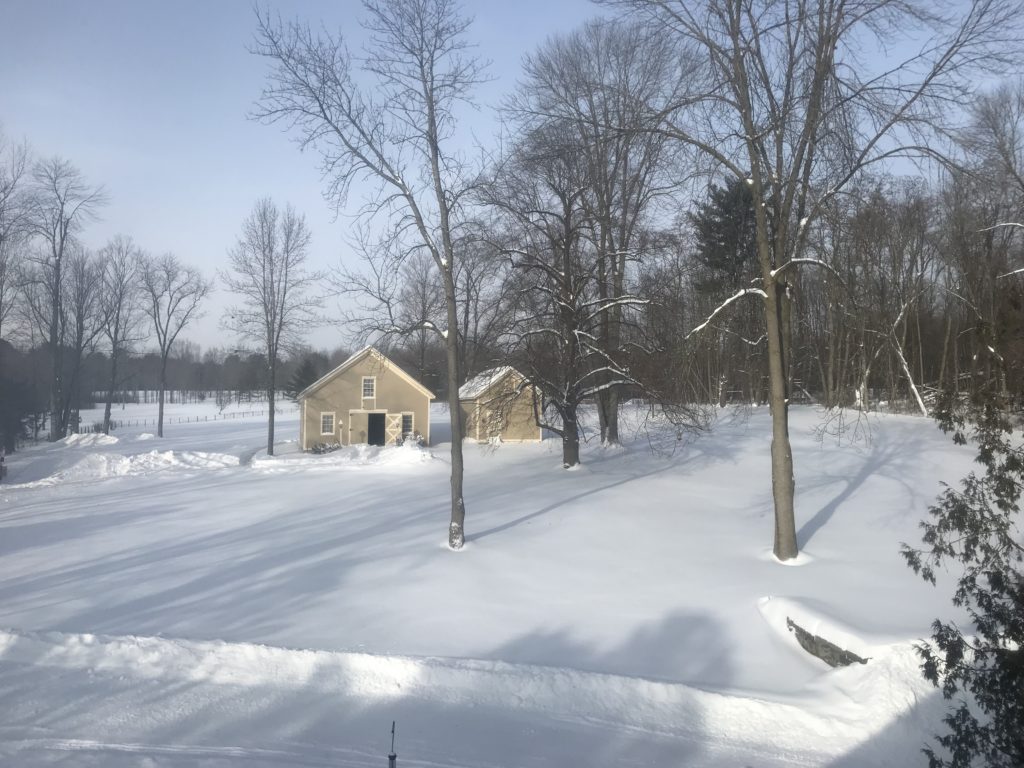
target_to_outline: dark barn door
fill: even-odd
[[[385,418],[386,414],[380,413],[370,413],[368,416],[368,436],[367,441],[369,445],[385,446]]]

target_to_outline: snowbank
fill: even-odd
[[[81,447],[106,446],[113,445],[118,443],[118,438],[112,435],[107,435],[100,433],[89,433],[85,434],[73,434],[66,437],[59,441],[59,444],[70,447]]]
[[[178,714],[187,719],[206,709],[220,687],[272,690],[313,700],[325,695],[361,708],[402,706],[453,713],[499,709],[510,718],[583,725],[642,740],[676,740],[680,747],[699,741],[711,755],[728,756],[723,762],[757,758],[760,765],[821,764],[870,743],[873,735],[906,712],[916,696],[927,695],[911,655],[896,647],[874,666],[837,671],[835,690],[810,702],[784,702],[702,691],[684,685],[575,670],[469,659],[419,658],[276,648],[246,643],[205,642],[129,636],[118,637],[50,632],[30,633],[0,630],[0,662],[31,666],[40,673],[47,669],[89,671],[97,697],[110,682],[162,680],[170,692],[188,687],[189,710]],[[458,737],[486,753],[489,734],[465,731]],[[539,744],[541,757],[530,764],[553,765],[557,762],[543,759],[544,744]],[[487,765],[513,765],[499,753]],[[208,712],[207,729],[216,729],[216,714]],[[581,764],[608,764],[598,754]]]
[[[409,468],[428,465],[434,462],[434,457],[429,449],[411,443],[400,446],[381,447],[365,445],[348,446],[323,454],[292,452],[271,456],[262,455],[252,461],[252,467],[265,471],[290,471],[296,469],[323,470],[352,469],[364,467],[399,468]]]
[[[234,455],[186,451],[154,451],[131,455],[97,452],[88,454],[68,468],[58,471],[46,478],[12,487],[27,488],[37,486],[96,481],[118,477],[128,477],[175,469],[220,469],[240,465],[239,457]]]

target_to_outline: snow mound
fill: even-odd
[[[884,654],[898,639],[893,637],[868,635],[862,630],[857,630],[808,602],[781,597],[770,596],[761,599],[758,604],[759,612],[771,628],[781,636],[788,638],[788,642],[800,653],[807,654],[799,645],[792,631],[788,629],[786,622],[788,618],[812,634],[820,636],[843,649],[848,650],[864,658],[871,658],[877,654]]]
[[[325,454],[315,454],[296,452],[283,453],[275,456],[261,456],[253,460],[252,467],[264,471],[278,471],[297,468],[320,470],[354,469],[373,466],[385,468],[406,468],[427,465],[435,460],[429,449],[413,444],[405,444],[398,446],[377,447],[364,444],[344,447]]]
[[[795,702],[771,701],[746,695],[713,693],[681,684],[570,669],[471,659],[374,655],[339,651],[295,650],[248,643],[179,640],[160,637],[117,636],[0,630],[0,659],[38,669],[86,670],[98,696],[106,685],[155,680],[188,684],[189,691],[208,690],[198,700],[215,699],[211,691],[225,687],[253,688],[305,696],[325,695],[357,709],[373,706],[391,708],[402,699],[433,709],[477,711],[491,707],[564,723],[583,723],[603,729],[639,731],[652,736],[700,742],[727,749],[735,756],[773,755],[777,763],[816,765],[856,748],[902,715],[927,683],[907,678],[907,654],[897,654],[872,669],[841,670],[831,696],[808,708]],[[854,708],[844,696],[835,697],[835,687],[860,703]],[[894,697],[891,688],[913,685]]]
[[[238,466],[240,462],[239,457],[225,454],[184,451],[160,451],[154,450],[143,454],[129,455],[110,453],[91,453],[73,465],[31,485],[51,484],[97,480],[115,477],[133,476],[177,468],[188,469],[217,469]]]
[[[100,433],[86,433],[82,434],[71,434],[59,441],[60,444],[71,447],[87,447],[112,445],[119,442],[117,437]]]

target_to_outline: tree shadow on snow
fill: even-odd
[[[733,650],[721,625],[709,613],[674,611],[661,619],[639,627],[619,644],[609,648],[600,648],[579,639],[568,629],[533,632],[504,644],[488,655],[492,657],[516,663],[566,667],[597,673],[606,673],[680,683],[700,688],[727,689],[734,683]]]
[[[803,494],[816,488],[840,484],[840,491],[799,528],[797,533],[798,545],[802,550],[811,540],[833,517],[840,507],[852,498],[868,479],[880,474],[903,485],[909,495],[916,495],[916,490],[906,479],[907,469],[912,466],[918,453],[923,446],[923,441],[917,436],[901,435],[894,440],[886,431],[880,431],[872,441],[867,453],[853,475],[831,475],[824,473],[817,474],[811,482],[801,482],[798,488]]]
[[[467,534],[466,542],[478,541],[529,522],[571,504],[639,480],[648,479],[679,470],[692,474],[715,462],[733,460],[736,453],[720,440],[700,439],[687,445],[685,451],[672,456],[652,454],[646,447],[643,454],[617,451],[604,452],[597,450],[586,455],[578,471],[552,470],[552,474],[548,476],[546,489],[557,498],[542,506],[518,517]],[[524,463],[508,467],[503,479],[503,488],[488,488],[469,499],[473,510],[523,506],[523,490],[537,484],[537,471],[534,463]],[[595,476],[608,481],[600,485],[592,485]],[[470,493],[475,490],[471,482],[468,486]]]
[[[46,525],[45,546],[70,546],[83,554],[54,560],[0,581],[0,615],[26,610],[65,617],[46,624],[48,628],[73,632],[156,634],[242,640],[292,634],[295,621],[324,625],[314,617],[319,603],[342,587],[351,571],[363,564],[397,559],[411,569],[434,552],[424,552],[423,542],[443,516],[443,506],[411,501],[390,491],[396,503],[382,505],[377,489],[348,490],[343,502],[332,499],[284,505],[277,511],[267,488],[272,478],[256,477],[230,500],[238,506],[238,515],[213,531],[200,525],[172,526],[161,536],[159,527],[124,540],[122,530],[126,522],[140,526],[203,516],[195,501],[181,501],[176,483],[142,489],[133,495],[124,512],[102,513],[103,497],[80,501],[79,515],[64,525]],[[90,536],[93,552],[76,542]],[[393,531],[401,529],[410,535],[396,537]],[[254,520],[246,519],[251,504]]]
[[[921,751],[926,743],[935,743],[932,734],[943,729],[941,719],[950,705],[936,689],[914,702],[909,708],[876,733],[871,735],[853,749],[829,763],[828,768],[880,768],[927,765],[927,759]]]

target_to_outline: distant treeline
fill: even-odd
[[[222,406],[266,401],[266,364],[262,354],[231,352],[215,348],[202,352],[196,344],[186,342],[168,359],[166,403],[193,403],[213,401]],[[42,345],[21,350],[0,339],[0,416],[7,428],[0,427],[9,451],[14,449],[17,438],[38,438],[46,431],[49,414],[49,385],[52,364],[48,348]],[[71,426],[75,431],[82,428],[79,412],[97,407],[104,402],[110,366],[108,353],[96,350],[85,356],[77,376],[70,367],[65,371],[67,395],[72,413]],[[160,356],[154,352],[135,355],[123,354],[119,362],[119,383],[112,403],[156,403],[159,392]],[[339,348],[332,352],[308,350],[296,353],[280,364],[277,388],[287,394],[296,372],[303,362],[318,377],[345,359],[350,352]]]

